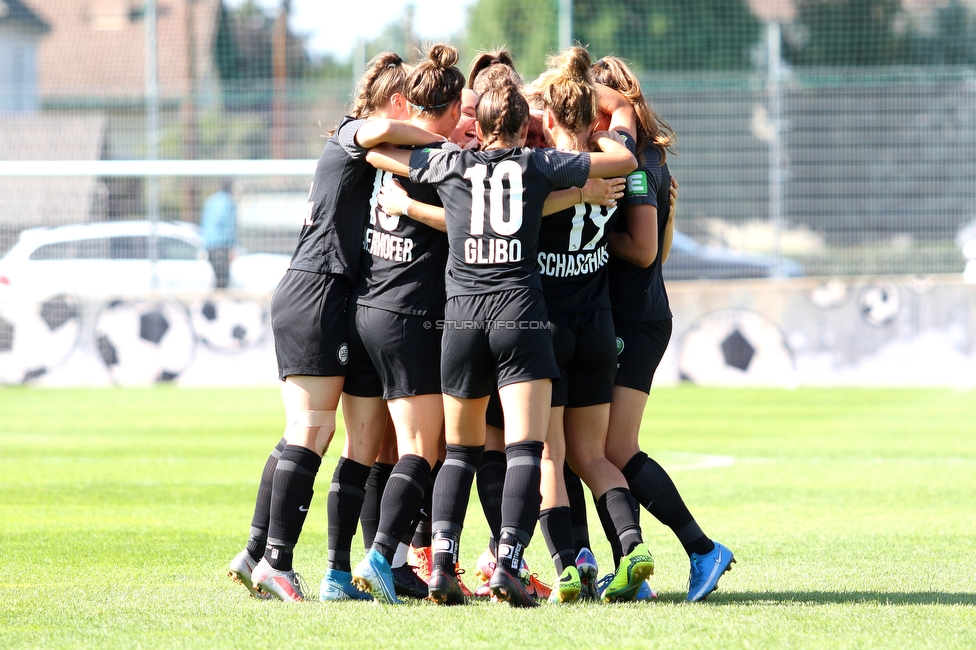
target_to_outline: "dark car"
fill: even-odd
[[[726,248],[702,245],[683,233],[675,231],[669,257],[663,268],[663,276],[665,280],[731,279],[782,277],[798,277],[804,275],[803,266],[797,262],[786,258],[758,253],[732,250]]]

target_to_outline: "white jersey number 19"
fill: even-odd
[[[575,213],[573,218],[568,251],[577,251],[581,249],[583,229],[585,224],[586,215],[590,217],[591,221],[598,229],[596,235],[584,246],[582,250],[592,250],[601,239],[606,225],[615,208],[610,208],[605,215],[601,207],[584,203],[575,205]]]

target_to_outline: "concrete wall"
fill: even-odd
[[[823,385],[976,387],[976,287],[954,276],[773,280],[671,283],[669,288],[674,316],[674,336],[655,379],[657,386],[685,380],[712,385],[818,386]],[[18,383],[27,375],[31,384],[42,386],[93,386],[119,384],[149,384],[161,376],[186,386],[233,385],[277,385],[277,371],[267,316],[269,296],[202,296],[161,303],[130,301],[107,304],[80,303],[66,297],[38,304],[14,301],[0,292],[0,383]]]
[[[712,385],[837,385],[976,386],[976,286],[964,283],[959,275],[920,277],[907,276],[710,282],[671,283],[669,287],[675,326],[672,342],[658,372],[657,382],[671,383],[684,379]]]

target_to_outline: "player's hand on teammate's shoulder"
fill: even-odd
[[[621,177],[607,179],[595,178],[588,179],[582,190],[583,202],[593,205],[597,205],[611,207],[616,205],[616,201],[624,195],[624,191],[626,184],[626,180]]]

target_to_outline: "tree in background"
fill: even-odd
[[[632,61],[637,69],[698,70],[723,70],[748,68],[751,64],[751,52],[762,26],[742,0],[573,0],[573,39],[588,47],[596,57],[611,53]],[[513,52],[520,70],[530,79],[543,69],[545,57],[558,49],[558,0],[479,0],[473,7],[469,17],[467,45],[472,49],[486,49],[495,44],[504,44]]]
[[[216,39],[216,60],[225,91],[225,105],[229,108],[260,108],[270,103],[272,83],[274,77],[273,56],[275,16],[266,12],[255,0],[248,0],[236,8],[222,8],[220,22]],[[305,49],[306,36],[292,32],[289,28],[286,51],[288,78],[297,79],[315,75],[316,69]]]
[[[783,57],[795,66],[854,66],[976,64],[976,14],[957,0],[929,4],[909,3],[898,0],[794,0],[797,6],[797,19],[784,30]]]
[[[972,0],[941,0],[929,2],[898,0],[657,0],[573,0],[573,40],[585,44],[595,57],[611,53],[630,60],[638,70],[713,71],[751,69],[755,50],[762,47],[763,7],[774,2],[786,4],[793,19],[783,25],[783,58],[793,66],[843,66],[976,64],[976,3]],[[469,15],[466,44],[469,50],[486,49],[502,43],[512,51],[521,72],[530,79],[543,69],[546,55],[557,51],[558,0],[477,0]]]
[[[631,61],[638,70],[729,70],[746,69],[752,66],[751,53],[763,27],[743,0],[684,0],[678,3],[671,0],[577,0],[574,4],[574,38],[587,45],[594,55],[615,54]]]
[[[546,56],[555,52],[558,46],[558,0],[478,0],[469,12],[465,55],[470,59],[473,51],[488,51],[503,46],[513,54],[517,68],[523,78],[531,79],[544,70]],[[608,8],[620,0],[604,0]]]
[[[958,0],[950,0],[948,6],[937,9],[936,23],[934,34],[929,37],[924,29],[919,32],[915,42],[916,55],[919,60],[926,63],[976,65],[976,6],[971,2],[969,10]]]

